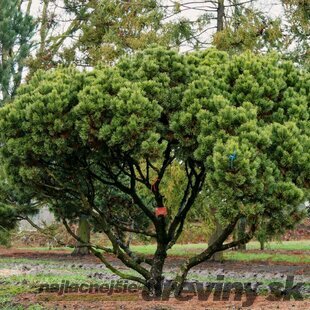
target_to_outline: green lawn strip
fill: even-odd
[[[255,252],[257,253],[233,251],[227,251],[223,253],[226,259],[240,261],[254,261],[252,260],[261,261],[284,262],[293,263],[310,263],[310,255],[307,253],[300,255],[285,253]],[[167,253],[171,256],[191,256],[197,254],[206,249],[207,245],[202,243],[200,244],[190,244],[176,245]],[[16,258],[0,258],[0,267],[1,269],[1,264],[14,262],[19,263],[33,263],[47,265],[62,265],[64,262],[57,261],[53,261],[49,259],[38,259]],[[308,251],[308,246],[307,242],[301,242],[298,246],[294,241],[291,245],[287,242],[282,244],[271,244],[271,246],[274,250],[278,250],[286,248],[289,251],[295,249],[295,250]],[[153,243],[149,245],[143,245],[133,246],[132,250],[138,253],[148,255],[152,255],[154,252],[156,247]],[[257,248],[254,242],[247,247],[251,249]]]
[[[275,241],[266,243],[265,248],[267,250],[276,250],[297,251],[310,251],[310,240],[299,240],[297,241]],[[247,244],[247,249],[252,250],[258,250],[260,249],[260,245],[258,241],[253,241]]]
[[[268,242],[265,246],[266,250],[276,250],[299,251],[310,251],[310,240],[298,240],[296,241],[276,241]],[[184,250],[189,250],[195,252],[195,251],[199,252],[199,250],[203,250],[207,247],[207,243],[199,243],[197,244],[178,244],[173,247],[170,251],[170,255],[184,255]],[[72,251],[72,248],[64,247],[57,247],[51,249],[47,247],[21,247],[16,249],[22,250],[37,251],[68,251],[68,252]],[[131,247],[135,250],[141,253],[148,254],[153,254],[155,250],[156,244],[150,244],[148,245],[135,245]],[[247,244],[247,249],[252,250],[260,250],[260,244],[256,241],[252,241]]]
[[[305,255],[288,254],[278,253],[264,253],[266,252],[257,253],[233,251],[228,251],[224,252],[225,259],[240,261],[251,261],[255,260],[260,261],[265,261],[267,260],[275,262],[303,263],[310,263],[310,256],[305,253]],[[207,244],[188,244],[184,245],[176,245],[170,250],[169,250],[168,254],[174,256],[191,256],[197,254],[207,248]],[[155,251],[155,245],[146,245],[144,246],[134,246],[133,250],[139,253],[150,255]],[[307,244],[303,243],[299,248],[305,250]],[[284,247],[293,249],[293,245],[286,245],[285,243]]]
[[[45,308],[38,304],[29,305],[26,309],[24,306],[16,304],[14,301],[15,297],[21,294],[28,293],[34,293],[35,291],[36,290],[32,289],[25,285],[20,286],[6,285],[1,285],[0,290],[0,309],[3,310],[25,310],[23,309],[32,310],[42,310]]]
[[[271,242],[266,245],[266,250],[271,250],[304,251],[310,251],[310,240],[302,240],[300,241],[284,241],[280,243],[278,242]],[[178,244],[174,245],[172,249],[170,249],[168,253],[175,256],[184,256],[188,255],[197,254],[206,249],[208,245],[205,243],[200,243],[198,244]],[[155,251],[157,245],[151,244],[149,245],[140,245],[132,246],[133,251],[136,251],[143,254],[152,255]],[[259,242],[254,241],[247,244],[247,249],[252,250],[259,250]]]
[[[207,244],[176,244],[168,252],[169,255],[178,256],[183,256],[187,253],[189,254],[198,253],[203,250],[207,247]],[[132,250],[139,253],[147,255],[153,255],[156,250],[156,245],[154,244],[151,244],[147,245],[138,245],[132,246]]]
[[[266,261],[277,262],[298,263],[310,263],[310,259],[309,255],[294,255],[278,253],[252,253],[233,251],[229,251],[231,252],[225,252],[224,254],[224,258],[229,260],[240,261]]]

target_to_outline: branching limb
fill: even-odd
[[[151,266],[153,264],[153,260],[149,258],[148,258],[144,255],[138,254],[134,252],[118,238],[117,237],[117,241],[120,247],[124,250],[127,255],[131,258],[138,264],[145,263]]]
[[[122,278],[123,279],[125,279],[137,282],[143,284],[145,287],[147,283],[144,279],[143,279],[139,277],[128,274],[126,274],[120,271],[116,268],[112,266],[100,252],[95,249],[91,247],[90,249],[92,253],[102,261],[105,266],[115,274]]]
[[[191,170],[188,174],[188,183],[183,196],[179,210],[177,214],[171,224],[168,231],[168,239],[170,243],[170,247],[176,242],[182,231],[183,227],[187,214],[194,203],[202,187],[205,177],[205,168],[201,165],[199,174],[195,169],[193,162],[190,166]],[[196,180],[192,186],[192,180],[191,180],[194,175]]]
[[[132,197],[132,198],[135,203],[145,214],[153,223],[155,225],[156,225],[157,219],[153,212],[150,210],[148,208],[137,194],[135,188],[125,186],[122,182],[119,181],[117,176],[116,176],[108,165],[104,165],[104,170],[109,174],[109,178],[113,181],[108,183],[111,185],[114,186],[120,190],[124,193],[127,194]],[[102,180],[100,176],[96,175],[96,178],[100,181]],[[131,180],[131,185],[132,187],[133,180]],[[107,184],[107,183],[103,183],[103,184]],[[104,179],[103,182],[105,181]]]
[[[140,265],[137,260],[133,257],[130,257],[120,246],[118,238],[113,234],[113,232],[112,228],[104,217],[100,216],[98,218],[98,214],[92,210],[91,209],[91,213],[94,219],[95,217],[101,224],[101,226],[104,232],[112,243],[113,251],[116,257],[120,259],[127,267],[131,268],[136,271],[140,274],[147,280],[150,276],[149,271]]]
[[[151,232],[144,230],[133,227],[129,227],[122,224],[118,221],[112,222],[114,221],[109,221],[110,224],[119,228],[120,228],[120,230],[128,232],[132,232],[136,234],[142,234],[142,235],[154,238],[156,238],[156,234],[153,232]]]
[[[75,245],[71,245],[64,242],[60,239],[53,235],[49,233],[44,229],[36,224],[27,216],[19,216],[18,218],[22,220],[25,220],[40,233],[55,241],[58,245],[71,248],[75,248],[77,246]],[[91,247],[111,253],[111,249],[88,243],[84,243],[79,247]],[[66,224],[65,226],[70,235],[71,235],[75,238],[82,243],[82,241],[79,237],[74,234],[67,223]]]
[[[177,296],[182,292],[184,282],[187,276],[189,270],[193,267],[211,258],[214,253],[221,251],[223,251],[241,244],[247,243],[253,236],[257,226],[256,220],[254,220],[249,231],[242,239],[225,244],[223,244],[228,237],[233,231],[237,223],[241,216],[240,214],[235,217],[232,221],[223,231],[217,240],[212,244],[208,246],[208,248],[201,253],[187,260],[180,268],[180,270],[175,279],[174,284],[175,292]]]
[[[92,244],[93,243],[86,243],[74,233],[65,219],[63,217],[62,221],[68,233],[75,239],[79,242],[80,242],[82,247],[94,248],[100,250],[101,250],[107,253],[113,254],[113,250],[110,248],[100,246]]]

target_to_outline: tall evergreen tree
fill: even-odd
[[[26,8],[26,12],[22,12],[21,1],[15,0],[0,0],[0,108],[12,99],[16,93],[17,89],[21,83],[25,66],[25,62],[30,53],[32,45],[32,38],[34,34],[35,22],[29,13],[30,7]],[[36,210],[36,204],[31,201],[32,196],[31,193],[11,187],[7,175],[4,173],[2,165],[0,168],[0,236],[1,234],[0,243],[8,245],[9,230],[15,227],[22,215],[33,214]]]
[[[167,21],[167,13],[161,3],[164,1],[150,0],[135,0],[129,1],[113,0],[97,1],[87,0],[89,1],[81,0],[76,1],[69,0],[65,1],[67,9],[76,18],[82,21],[77,41],[65,50],[63,55],[65,60],[79,64],[84,65],[92,66],[99,62],[111,63],[122,55],[131,53],[134,51],[144,49],[154,43],[165,46],[178,45],[180,41],[188,39],[192,35],[190,23],[185,18],[181,21]]]
[[[143,49],[154,43],[165,46],[178,46],[192,37],[193,31],[192,25],[187,18],[169,20],[170,11],[162,4],[166,1],[148,0],[135,0],[131,1],[111,0],[100,1],[86,0],[60,0],[56,2],[51,0],[43,0],[39,18],[39,26],[38,47],[36,55],[31,60],[30,64],[31,74],[38,69],[48,69],[56,66],[60,63],[67,65],[73,64],[83,67],[93,67],[99,62],[112,63],[122,55],[131,53],[137,50]]]
[[[34,34],[35,24],[34,19],[29,15],[29,11],[23,14],[21,7],[21,1],[15,0],[0,0],[0,81],[0,105],[2,105],[9,100],[15,95],[17,89],[21,82],[26,58],[29,56],[32,45],[32,38]]]
[[[303,1],[299,0],[281,0],[283,4],[284,11],[287,21],[288,19],[287,31],[289,35],[290,40],[289,40],[291,51],[289,54],[294,61],[305,67],[309,69],[310,67],[310,43],[309,39],[310,35],[310,2],[306,0]]]

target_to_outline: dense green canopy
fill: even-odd
[[[7,172],[13,177],[15,186],[29,187],[36,192],[37,199],[65,202],[63,208],[74,201],[97,222],[113,244],[113,253],[128,266],[136,270],[146,280],[134,279],[150,287],[155,284],[156,292],[162,278],[162,267],[169,248],[176,242],[182,231],[185,219],[200,193],[204,193],[215,205],[217,215],[224,225],[223,233],[216,242],[198,256],[191,258],[181,269],[183,274],[176,282],[180,284],[190,268],[207,259],[215,252],[249,241],[261,221],[268,219],[273,226],[281,228],[290,225],[300,217],[298,206],[305,200],[309,189],[310,158],[309,117],[310,74],[299,70],[289,62],[281,60],[277,55],[256,55],[248,53],[233,57],[213,49],[198,53],[180,54],[156,46],[134,56],[124,58],[113,67],[100,67],[91,72],[80,72],[71,67],[39,72],[20,91],[15,101],[0,110],[0,126],[3,156]],[[112,220],[118,212],[109,213],[102,197],[103,187],[109,186],[120,192],[128,203],[121,203],[119,207],[141,213],[145,219],[143,229],[133,225],[131,231],[156,238],[158,246],[149,270],[139,265],[140,260],[120,241],[117,228],[122,227]],[[183,171],[187,181],[181,186],[177,209],[168,210],[168,217],[156,217],[155,209],[168,205],[163,188],[168,167],[177,164]],[[228,244],[223,244],[241,217],[246,217],[249,228],[245,237]],[[101,254],[94,252],[103,260]]]

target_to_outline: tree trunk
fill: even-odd
[[[211,236],[210,237],[208,241],[209,246],[210,245],[217,241],[219,236],[221,235],[223,230],[221,225],[215,217],[215,229]],[[223,260],[223,252],[217,252],[209,259],[213,261],[218,261],[222,262]]]
[[[51,0],[44,0],[43,3],[43,8],[41,18],[41,26],[39,31],[40,37],[40,42],[38,54],[41,56],[42,56],[45,50],[46,39],[48,28],[48,8],[50,1]]]
[[[265,249],[265,241],[263,240],[259,240],[260,244],[260,250],[264,251],[263,250]]]
[[[241,218],[239,221],[238,226],[238,239],[242,239],[244,236],[246,232],[246,220],[245,218]],[[238,246],[238,250],[242,250],[242,251],[246,250],[246,244],[241,244]]]
[[[2,49],[2,55],[1,60],[0,67],[3,72],[3,76],[1,77],[0,86],[0,91],[2,95],[2,102],[6,102],[10,97],[9,90],[10,80],[10,76],[8,72],[6,72],[9,65],[8,63],[9,61],[9,51],[3,48]],[[1,103],[0,101],[0,105],[1,107]],[[1,97],[0,99],[1,101]]]
[[[217,16],[217,32],[222,31],[224,28],[224,21],[225,11],[224,0],[220,0],[218,1]]]
[[[161,297],[162,293],[163,275],[163,268],[167,255],[166,248],[166,244],[161,244],[160,242],[157,246],[157,248],[156,253],[155,253],[151,270],[151,276],[149,280],[148,281],[148,288],[151,294],[155,297]]]
[[[86,216],[82,215],[81,215],[79,219],[79,225],[77,234],[80,239],[84,241],[84,243],[90,243],[90,226]],[[90,254],[90,251],[88,247],[84,246],[83,247],[83,243],[78,241],[76,247],[72,253],[73,256],[77,256],[86,255]]]

